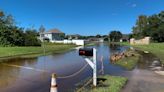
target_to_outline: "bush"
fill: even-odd
[[[34,30],[27,29],[25,33],[25,41],[24,45],[27,46],[41,46],[41,42],[38,38],[37,40],[37,32]]]

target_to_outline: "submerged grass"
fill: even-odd
[[[0,47],[0,58],[15,57],[15,56],[28,57],[34,57],[42,55],[44,55],[43,45],[40,47]],[[70,45],[72,44],[67,45],[63,44],[45,44],[45,54],[57,53],[61,53],[65,51],[69,50],[74,47],[76,46],[74,45]]]
[[[103,82],[100,82],[102,83],[97,86],[98,87],[93,88],[85,89],[80,92],[120,92],[121,90],[124,86],[126,84],[127,78],[123,77],[117,76],[103,75],[105,76],[100,76],[97,78],[103,79],[107,79]]]
[[[120,59],[120,60],[116,62],[116,64],[125,68],[128,70],[130,70],[134,69],[135,65],[136,66],[139,59],[139,56],[132,56],[130,57],[126,57],[122,59]]]

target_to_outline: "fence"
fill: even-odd
[[[85,43],[85,41],[83,40],[70,40],[64,39],[66,40],[56,41],[55,40],[50,42],[56,43],[60,43],[69,44],[82,45],[82,47]]]
[[[144,37],[143,39],[137,40],[133,38],[130,39],[130,44],[133,45],[146,45],[150,44],[150,37]]]

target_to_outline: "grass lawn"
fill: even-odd
[[[126,57],[122,59],[120,59],[120,60],[116,62],[116,64],[125,68],[128,70],[130,70],[134,69],[134,68],[136,65],[138,61],[139,57],[140,56],[133,56],[129,57]]]
[[[120,46],[121,45],[129,46],[130,45],[129,42],[119,42]]]
[[[0,47],[0,58],[11,57],[16,56],[20,56],[24,57],[22,56],[33,57],[43,55],[44,49],[43,51],[43,46],[41,47]],[[71,45],[57,44],[45,44],[45,50],[46,54],[59,53],[61,53],[65,51],[69,50],[74,47],[75,47],[75,45]]]
[[[123,45],[129,46],[130,45],[129,42],[110,42],[110,44]]]
[[[85,89],[80,92],[120,92],[124,85],[126,84],[127,78],[123,77],[115,76],[106,75],[98,77],[99,78],[107,79],[103,82],[102,81],[100,86],[100,83],[97,87],[90,89],[92,88],[88,89]]]
[[[84,45],[87,47],[88,46],[94,46],[98,43],[96,42],[91,42],[93,41],[90,42]]]
[[[137,49],[145,51],[148,51],[152,53],[158,57],[159,59],[160,57],[160,59],[164,65],[164,43],[152,43],[149,45],[133,45],[133,47],[135,47]]]
[[[134,45],[132,46],[140,50],[147,51],[148,51],[154,54],[161,59],[162,63],[164,63],[164,43],[152,43],[148,45]]]
[[[164,65],[164,43],[151,43],[148,45],[131,45],[132,46],[137,49],[140,50],[144,51],[148,51],[155,55],[159,58],[160,58],[160,59]],[[130,45],[129,43],[125,42],[119,44],[124,45],[126,45],[130,46]]]

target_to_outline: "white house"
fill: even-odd
[[[74,39],[68,40],[69,39],[64,39],[65,35],[66,34],[57,29],[53,29],[51,30],[47,31],[49,32],[40,33],[40,37],[39,38],[41,41],[46,40],[50,42],[51,42],[55,43],[53,42],[58,43],[71,44],[72,43],[73,44],[80,45],[84,45],[85,43],[85,41],[83,40]]]
[[[57,29],[53,29],[51,30],[47,31],[49,32],[40,33],[40,39],[41,41],[46,40],[48,40],[50,42],[54,42],[59,41],[59,42],[64,40],[65,35],[66,34]]]

